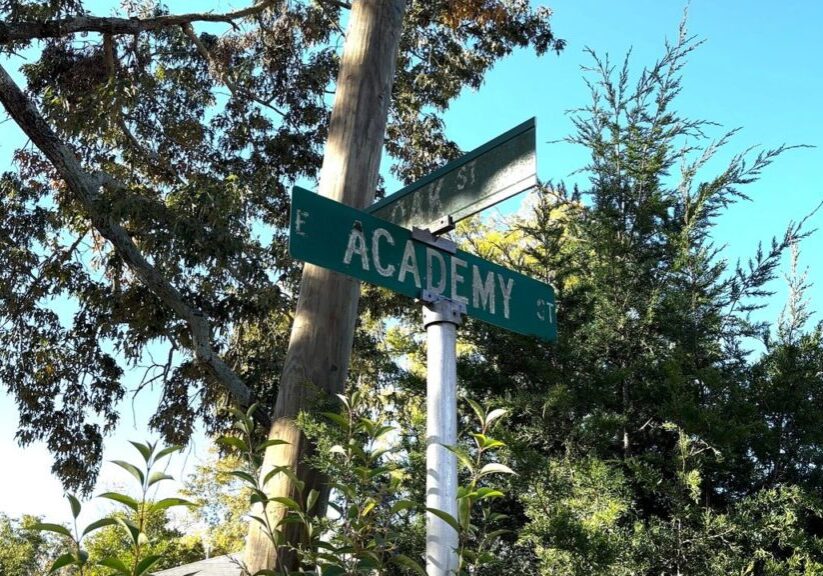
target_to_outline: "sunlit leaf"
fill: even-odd
[[[113,518],[103,518],[89,524],[83,531],[81,536],[84,536],[100,528],[117,524],[117,521]]]
[[[270,447],[274,446],[283,445],[289,445],[290,443],[284,440],[278,439],[269,439],[262,443],[257,446],[255,450],[259,452],[264,451]]]
[[[482,476],[495,473],[516,474],[513,470],[506,466],[502,464],[498,463],[490,463],[483,466],[481,470],[479,475]]]
[[[486,428],[490,428],[495,420],[497,420],[509,412],[505,409],[494,409],[486,415],[486,419],[485,424]]]
[[[98,564],[118,571],[123,574],[130,574],[130,571],[127,565],[121,560],[117,558],[106,558],[99,561]]]
[[[140,561],[135,568],[134,576],[142,576],[145,574],[155,565],[163,558],[159,555],[151,555],[147,556]]]
[[[133,498],[123,494],[112,492],[108,492],[97,495],[99,498],[103,498],[115,501],[125,505],[135,511],[138,511],[139,507],[139,502]]]
[[[153,446],[137,442],[131,441],[130,442],[140,453],[147,464],[150,460],[152,455],[153,450]]]
[[[31,528],[34,530],[43,531],[48,531],[56,533],[65,536],[69,538],[73,538],[70,530],[64,526],[58,524],[48,523],[34,523]]]

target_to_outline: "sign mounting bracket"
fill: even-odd
[[[411,234],[412,239],[455,255],[457,251],[457,246],[455,242],[451,240],[435,236],[430,229],[424,229],[416,227],[413,227]]]

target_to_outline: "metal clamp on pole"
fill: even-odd
[[[459,326],[462,322],[462,316],[466,314],[466,304],[448,299],[428,290],[422,290],[419,299],[424,305],[423,312],[424,327],[428,328],[432,324],[446,322]]]
[[[426,506],[449,514],[454,518],[458,518],[457,499],[457,468],[456,455],[445,447],[457,444],[456,389],[456,328],[462,321],[466,308],[464,303],[452,301],[432,292],[423,290],[419,298],[424,302],[423,312],[424,324],[427,331],[427,418],[426,441]],[[428,512],[426,534],[426,564],[427,576],[450,576],[456,573],[458,565],[457,549],[459,545],[457,532],[441,518]]]
[[[436,236],[428,229],[423,229],[416,227],[412,227],[412,238],[416,240],[452,254],[456,254],[457,248],[456,243],[448,239]]]

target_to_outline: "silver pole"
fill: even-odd
[[[447,300],[438,300],[425,304],[423,311],[424,324],[427,330],[427,437],[426,460],[427,464],[426,507],[443,511],[457,519],[457,464],[455,455],[443,446],[455,446],[457,439],[456,395],[456,327],[461,323],[461,312],[465,312],[465,305]],[[427,512],[426,559],[427,576],[453,576],[457,570],[458,535],[450,525],[433,514]]]

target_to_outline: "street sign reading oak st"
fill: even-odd
[[[415,227],[425,228],[442,218],[450,215],[454,223],[536,185],[535,122],[532,118],[432,173],[369,207],[367,212],[408,229]]]
[[[413,238],[410,231],[371,215],[296,186],[293,190],[289,250],[294,258],[334,270],[414,298],[419,297],[423,290],[465,304],[468,315],[509,330],[551,341],[556,339],[557,329],[554,292],[551,286],[457,249],[454,254]]]

